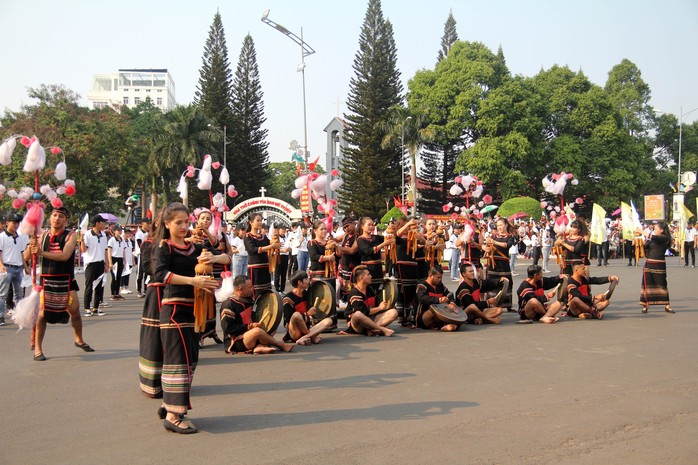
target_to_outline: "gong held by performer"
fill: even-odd
[[[262,233],[263,220],[261,214],[255,213],[251,215],[244,240],[245,249],[248,254],[248,268],[250,275],[249,277],[253,286],[253,297],[256,297],[262,290],[271,290],[272,286],[268,251],[275,249],[279,249],[281,245],[278,240],[272,241]]]
[[[442,281],[443,275],[443,271],[440,266],[435,266],[429,269],[429,275],[427,279],[419,283],[416,290],[418,306],[417,315],[417,326],[422,329],[436,329],[447,332],[452,332],[457,330],[463,322],[467,320],[466,314],[452,302],[448,295],[448,290],[444,285]]]

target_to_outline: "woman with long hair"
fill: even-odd
[[[649,305],[664,305],[666,313],[675,313],[670,304],[667,280],[665,255],[667,250],[671,245],[671,236],[667,225],[664,221],[654,225],[653,229],[645,232],[638,229],[638,233],[642,234],[646,237],[645,250],[646,259],[643,269],[642,286],[642,290],[640,298],[640,304],[642,307],[642,313],[647,313]]]
[[[204,240],[201,244],[203,248],[209,251],[214,255],[218,255],[228,253],[229,247],[226,236],[220,234],[220,239],[213,234],[215,230],[211,231],[211,226],[213,222],[213,216],[211,211],[206,208],[201,208],[196,212],[196,227],[193,231],[193,235]],[[200,346],[203,347],[205,338],[211,338],[218,344],[224,343],[219,337],[216,331],[216,325],[218,312],[215,311],[212,318],[207,320],[205,329],[200,335]],[[212,275],[216,280],[221,281],[221,274],[228,270],[226,265],[215,263],[213,266]]]
[[[402,306],[403,314],[401,324],[406,327],[415,327],[416,323],[416,318],[414,305],[414,301],[416,294],[416,288],[419,282],[418,277],[418,264],[416,258],[412,258],[412,252],[408,253],[408,233],[411,228],[417,224],[414,219],[407,220],[404,216],[396,220],[395,227],[396,232],[395,243],[397,260],[395,264],[397,281],[399,288],[399,302]]]
[[[169,431],[184,434],[197,433],[197,428],[182,423],[181,418],[191,408],[190,393],[193,376],[198,360],[199,351],[198,336],[195,332],[194,299],[194,288],[200,288],[211,292],[220,284],[211,276],[196,276],[195,269],[197,262],[226,264],[230,262],[228,254],[213,255],[199,245],[185,240],[188,234],[190,221],[188,209],[182,203],[171,203],[165,208],[161,219],[162,223],[154,238],[153,264],[154,268],[154,280],[165,284],[160,309],[160,330],[163,352],[162,384],[163,390],[163,405],[157,414],[164,419],[163,426]]]
[[[308,245],[308,251],[310,258],[310,275],[313,281],[317,280],[321,280],[328,283],[334,289],[336,278],[335,254],[331,253],[327,254],[327,250],[332,251],[336,248],[336,244],[331,235],[327,238],[327,229],[324,222],[319,220],[314,222],[313,227],[313,239]],[[329,275],[327,272],[329,262]]]
[[[500,305],[508,311],[512,311],[512,290],[513,286],[512,275],[512,271],[510,267],[510,256],[509,251],[516,241],[517,232],[506,218],[499,218],[496,223],[496,230],[487,239],[483,250],[490,255],[490,262],[487,271],[487,279],[498,281],[502,278],[506,278],[509,281],[508,288],[505,295],[502,299]],[[490,293],[490,297],[494,296],[494,293]]]
[[[394,238],[384,238],[378,235],[373,234],[375,226],[373,220],[369,217],[364,217],[360,219],[359,236],[357,240],[362,265],[366,266],[371,276],[371,286],[376,296],[384,278],[381,255],[381,251],[389,244],[394,244]]]
[[[244,240],[245,248],[248,254],[248,264],[249,276],[253,286],[253,299],[263,290],[271,290],[272,286],[271,275],[269,267],[269,260],[268,251],[274,249],[280,249],[280,244],[276,239],[273,243],[267,236],[262,233],[263,219],[261,213],[253,213],[248,222],[247,231]]]
[[[585,221],[574,220],[570,223],[569,232],[566,236],[558,236],[556,240],[556,244],[561,246],[565,254],[564,266],[561,270],[560,274],[572,275],[574,266],[580,264],[585,264],[586,247],[587,243],[584,238],[589,234]]]

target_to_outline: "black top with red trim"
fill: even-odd
[[[468,307],[469,305],[474,304],[481,310],[487,309],[487,303],[481,300],[482,296],[489,292],[496,290],[498,282],[498,280],[493,279],[491,280],[483,280],[485,281],[474,280],[472,285],[463,280],[459,285],[455,293],[457,302],[460,307],[464,309]]]
[[[325,256],[326,250],[326,244],[321,243],[316,240],[312,240],[308,245],[308,251],[310,259],[310,268],[309,268],[311,272],[323,272],[324,274],[325,269],[326,261],[321,262],[320,259],[321,257]],[[335,255],[331,255],[334,260]],[[334,267],[334,262],[330,264]]]
[[[250,232],[245,235],[244,242],[245,248],[248,254],[248,264],[252,265],[265,264],[269,263],[268,253],[266,251],[262,252],[260,250],[261,247],[265,247],[270,245],[270,239],[265,235],[256,235]]]
[[[544,291],[554,288],[562,279],[558,277],[543,277],[540,282],[531,283],[526,279],[521,283],[517,291],[518,300],[519,304],[519,308],[523,308],[528,302],[530,300],[534,298],[540,302],[545,303],[549,300]]]
[[[59,261],[43,257],[40,258],[40,267],[42,275],[69,275],[71,280],[74,279],[75,250],[73,253],[66,261]],[[62,253],[64,248],[70,237],[73,231],[65,228],[61,233],[52,236],[49,231],[44,232],[41,239],[41,249],[46,252],[53,253]]]
[[[198,258],[203,249],[200,245],[196,244],[190,243],[185,246],[178,246],[168,240],[163,240],[155,250],[153,255],[154,265],[154,269],[153,278],[155,282],[166,284],[163,297],[163,303],[168,303],[167,300],[193,303],[194,295],[194,287],[189,285],[175,285],[169,284],[173,274],[189,277],[195,276],[195,267],[198,262]]]
[[[376,298],[374,289],[370,286],[368,286],[365,293],[361,291],[356,287],[352,288],[347,297],[348,303],[346,314],[347,319],[355,312],[360,312],[367,316],[370,316],[370,309],[376,307]]]
[[[252,299],[248,299],[233,295],[221,304],[221,326],[224,333],[234,339],[244,334],[249,329],[249,325],[253,322],[252,317],[252,311],[253,303]]]
[[[296,312],[300,313],[307,324],[310,319],[307,313],[308,309],[307,298],[307,290],[304,291],[302,296],[298,296],[292,291],[286,294],[283,299],[283,306],[284,326],[288,325],[292,316]]]
[[[593,296],[591,293],[590,284],[604,284],[609,283],[609,277],[589,277],[591,278],[582,277],[580,282],[571,277],[568,279],[568,291],[569,299],[576,297],[585,303],[590,306],[593,304]]]
[[[441,281],[435,288],[426,280],[422,280],[417,286],[416,293],[417,302],[420,307],[424,306],[428,307],[434,304],[438,304],[440,303],[439,299],[448,295],[448,290]]]
[[[358,249],[357,252],[352,254],[343,252],[340,259],[340,266],[345,270],[352,270],[361,263],[361,257]],[[356,243],[357,237],[356,233],[351,235],[348,234],[344,236],[342,241],[341,246],[347,248],[351,248]]]

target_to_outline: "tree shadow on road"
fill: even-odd
[[[251,415],[207,417],[192,420],[200,430],[213,434],[281,428],[292,426],[313,425],[351,420],[377,420],[382,421],[419,420],[439,415],[451,414],[454,409],[470,408],[480,404],[466,401],[435,401],[428,402],[389,404],[364,408],[339,409],[286,413],[268,413]]]

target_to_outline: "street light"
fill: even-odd
[[[679,130],[680,128],[679,137],[678,160],[678,178],[677,187],[680,193],[681,189],[681,161],[682,153],[681,155],[682,149],[682,126],[683,118],[694,111],[698,110],[698,107],[695,108],[685,113],[682,112],[682,107],[680,107],[680,111]]]
[[[227,135],[227,126],[225,125],[223,126],[223,130],[211,124],[206,125],[210,128],[223,133],[224,139],[223,161],[223,165],[227,170],[227,145],[232,142],[228,140]],[[223,193],[224,197],[227,198],[227,184],[224,184],[224,188]],[[227,200],[226,203],[227,205]]]
[[[305,63],[304,58],[315,53],[314,49],[303,40],[303,30],[301,26],[301,33],[300,37],[287,29],[283,26],[273,21],[268,18],[270,10],[268,9],[264,11],[261,21],[273,28],[284,34],[301,47],[301,63],[297,66],[297,71],[302,73],[303,114],[304,130],[304,151],[305,167],[307,170],[309,155],[308,151],[307,130],[306,102],[305,69]]]
[[[401,128],[402,132],[401,143],[401,168],[402,176],[401,205],[405,206],[404,205],[405,199],[405,181],[404,158],[404,140],[405,124],[413,118],[409,115],[404,121]]]

